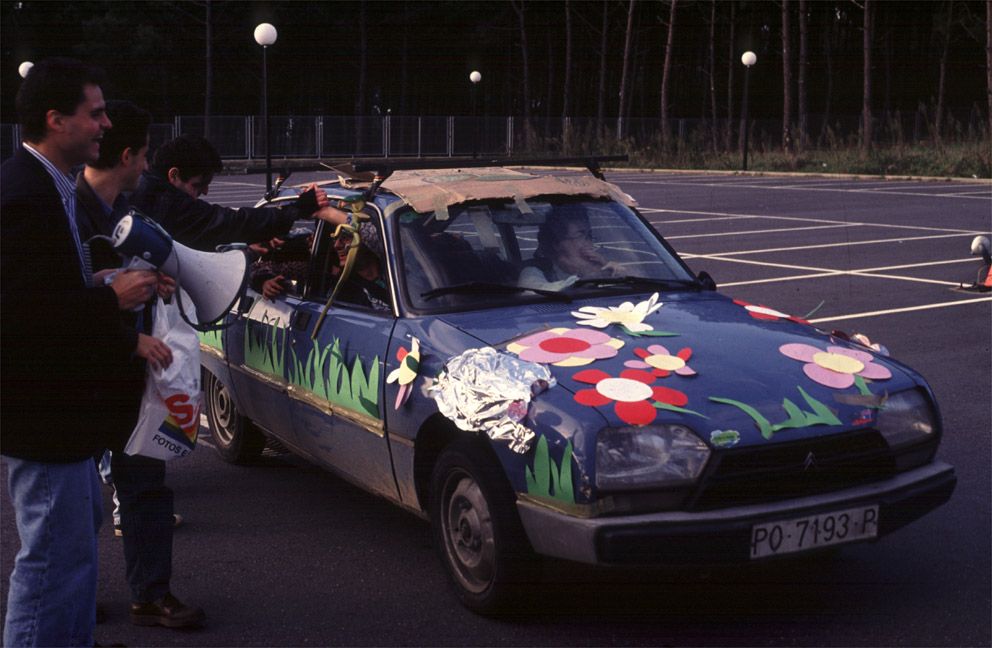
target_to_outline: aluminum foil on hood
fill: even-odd
[[[483,431],[493,440],[507,441],[511,450],[518,453],[526,453],[535,435],[533,431],[518,422],[534,396],[556,383],[547,366],[521,360],[515,356],[502,353],[491,347],[467,350],[447,361],[445,368],[428,391],[435,400],[441,413],[454,422],[458,428],[468,431]]]

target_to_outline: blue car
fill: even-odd
[[[217,450],[227,462],[250,462],[269,440],[431,521],[436,548],[462,603],[480,613],[504,610],[523,590],[536,555],[606,565],[748,562],[878,539],[935,509],[949,498],[957,482],[953,467],[934,459],[943,432],[933,392],[921,375],[863,339],[818,329],[800,318],[721,295],[705,272],[697,275],[639,214],[634,200],[598,173],[536,173],[466,163],[459,168],[387,168],[384,160],[375,178],[353,174],[323,183],[330,198],[353,214],[341,228],[322,222],[292,234],[297,258],[259,262],[257,280],[220,331],[200,334],[207,412]],[[282,188],[267,203],[292,201],[301,189]],[[279,284],[278,296],[264,297],[263,277]]]

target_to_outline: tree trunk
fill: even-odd
[[[355,101],[355,110],[356,116],[364,116],[365,112],[365,101],[367,70],[367,5],[365,0],[360,3],[359,66],[359,73],[358,86]]]
[[[623,139],[625,130],[623,120],[626,110],[627,91],[629,68],[629,61],[632,42],[633,28],[633,20],[635,4],[635,0],[629,0],[627,26],[626,25],[624,52],[622,67],[621,82],[619,96],[617,138],[619,140]]]
[[[792,108],[792,96],[791,41],[791,33],[790,8],[788,0],[782,0],[781,18],[782,22],[782,53],[783,75],[783,100],[782,145],[784,151],[790,154],[793,150],[791,132]]]
[[[550,121],[554,114],[552,107],[553,101],[555,94],[555,73],[554,38],[550,37],[547,40],[547,74],[546,83],[547,91],[545,99],[546,103],[545,108],[545,118],[547,122],[544,131],[550,125]]]
[[[872,45],[872,20],[873,0],[864,0],[863,31],[863,97],[861,154],[863,158],[867,157],[872,147],[872,122],[871,107],[872,85],[872,75],[871,71],[872,61],[871,49]]]
[[[713,153],[716,153],[718,149],[718,122],[715,80],[715,36],[716,14],[716,0],[711,0],[708,58],[709,92],[711,120],[711,136]]]
[[[828,26],[824,31],[824,53],[826,72],[826,81],[824,95],[824,102],[822,112],[822,122],[817,144],[821,147],[827,135],[829,127],[834,77],[833,50],[833,43],[836,21],[835,17],[832,14],[829,18],[830,22]]]
[[[986,58],[987,80],[988,129],[987,136],[992,142],[992,0],[987,0],[986,5]]]
[[[939,75],[936,111],[934,122],[934,139],[937,146],[942,146],[942,139],[944,115],[945,84],[950,41],[954,8],[954,0],[949,0],[946,4],[947,15],[942,36],[942,52],[939,67]]]
[[[567,118],[571,116],[571,85],[572,81],[571,77],[572,67],[572,31],[571,0],[565,0],[565,53],[564,68],[563,99],[563,107],[562,114],[563,118]]]
[[[521,61],[522,68],[523,114],[525,137],[525,145],[529,152],[532,147],[531,106],[528,45],[525,21],[525,7],[524,0],[512,0],[511,5],[518,18],[520,37]]]
[[[799,31],[800,35],[799,48],[798,81],[798,141],[801,148],[805,148],[809,144],[808,129],[808,100],[807,87],[808,59],[808,0],[799,0]]]
[[[670,6],[668,30],[663,71],[661,91],[661,117],[662,147],[667,153],[671,148],[668,108],[669,101],[668,97],[670,81],[670,74],[675,31],[677,0],[671,0]]]
[[[602,16],[602,25],[600,51],[599,85],[597,95],[597,132],[600,139],[604,138],[604,124],[605,108],[607,61],[608,31],[608,13],[609,5],[605,0],[602,4],[603,11]],[[992,78],[990,78],[990,88],[992,88]],[[990,102],[992,102],[992,94],[990,94]]]
[[[729,152],[732,148],[734,112],[733,107],[733,86],[734,71],[737,58],[735,55],[735,8],[736,2],[731,0],[730,4],[730,28],[728,52],[727,98],[726,126],[725,135],[725,150]]]

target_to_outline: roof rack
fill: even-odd
[[[566,166],[583,166],[600,180],[605,179],[599,166],[605,162],[625,162],[630,159],[627,155],[545,158],[480,157],[454,158],[450,157],[438,158],[389,158],[354,160],[350,163],[355,172],[371,171],[384,178],[399,170],[477,168],[499,166],[526,166],[543,167]]]

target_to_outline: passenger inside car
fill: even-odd
[[[537,247],[532,258],[525,263],[518,280],[518,286],[549,290],[563,290],[580,279],[615,276],[619,269],[616,263],[607,261],[596,249],[588,216],[585,211],[571,208],[567,205],[561,205],[548,215],[537,234]]]

